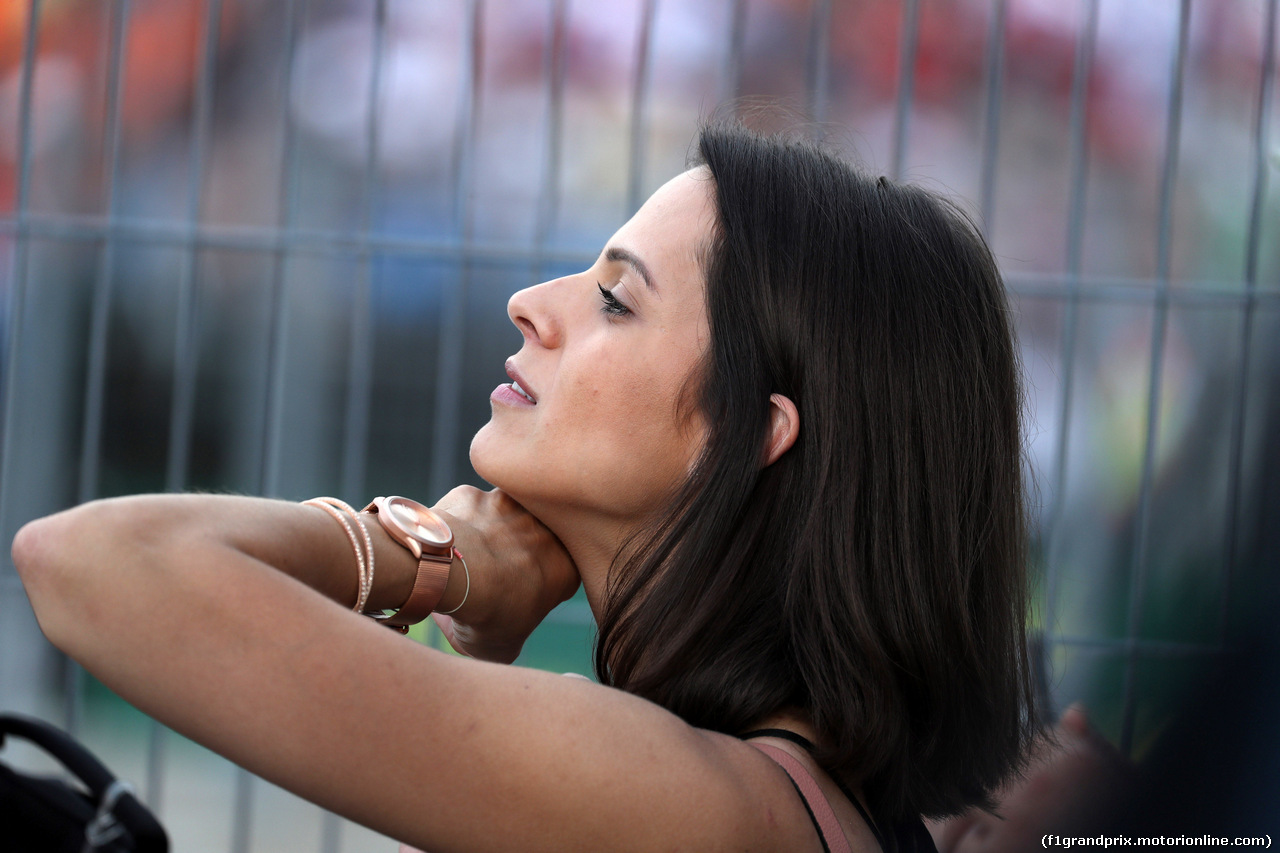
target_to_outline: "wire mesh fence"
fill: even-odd
[[[1082,0],[1054,5],[1021,0],[748,0],[581,2],[566,0],[286,0],[109,0],[77,4],[32,0],[0,8],[0,283],[5,295],[0,527],[7,541],[25,520],[94,497],[151,490],[222,489],[300,499],[317,493],[437,495],[474,477],[466,458],[469,437],[488,417],[487,395],[519,341],[502,308],[514,289],[582,266],[650,191],[682,168],[699,117],[728,108],[766,125],[784,120],[755,104],[785,102],[806,126],[873,170],[955,193],[981,222],[1015,298],[1029,387],[1029,473],[1035,485],[1036,626],[1049,708],[1085,699],[1100,730],[1137,756],[1173,713],[1194,673],[1253,621],[1277,570],[1276,373],[1280,304],[1276,0]],[[43,644],[8,560],[0,568],[0,705],[59,714],[73,730],[121,742],[121,761],[137,761],[148,798],[187,827],[183,849],[269,849],[282,811],[269,788],[240,773],[217,806],[182,802],[224,769],[173,735],[138,721],[107,725],[111,697]],[[529,644],[525,664],[587,671],[591,615],[580,599],[558,609]],[[314,846],[330,851],[365,843],[355,828],[312,815]]]

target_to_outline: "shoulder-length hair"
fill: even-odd
[[[703,256],[711,343],[686,401],[699,408],[709,428],[705,449],[660,528],[625,549],[614,566],[600,621],[594,668],[600,680],[652,700],[697,726],[738,735],[781,709],[800,708],[816,728],[821,765],[856,785],[885,816],[948,815],[975,803],[990,807],[992,790],[1018,766],[1032,732],[1031,691],[1025,640],[1026,596],[1019,366],[1005,291],[991,254],[973,224],[953,205],[919,188],[867,176],[812,143],[759,136],[736,125],[704,128],[696,161],[709,168],[720,218]],[[771,393],[785,394],[798,406],[800,427],[794,446],[773,464],[762,468]]]

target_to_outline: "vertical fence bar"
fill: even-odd
[[[41,8],[41,0],[31,0],[28,9],[20,62],[17,155],[18,176],[14,210],[15,224],[12,274],[5,300],[5,361],[3,377],[3,414],[0,418],[0,526],[6,537],[13,532],[9,516],[10,503],[8,499],[14,477],[12,461],[16,443],[16,414],[18,410],[19,365],[23,338],[26,288],[30,231],[28,219],[32,165],[32,105]],[[0,568],[0,605],[21,588],[6,549]],[[0,708],[9,705],[6,699],[5,668],[0,667]]]
[[[1244,290],[1239,332],[1239,375],[1231,411],[1230,441],[1223,567],[1223,583],[1219,635],[1225,645],[1228,636],[1231,588],[1239,555],[1238,529],[1242,484],[1245,421],[1250,373],[1254,310],[1256,305],[1262,217],[1268,190],[1268,135],[1274,78],[1276,72],[1277,0],[1268,0],[1262,29],[1263,51],[1254,133],[1254,174],[1245,251]]]
[[[816,136],[819,131],[818,126],[825,122],[829,103],[829,55],[832,8],[832,0],[815,0],[809,39],[809,61],[806,69],[808,101],[808,117],[815,125],[813,131]]]
[[[188,469],[197,377],[198,279],[197,233],[203,201],[204,178],[209,141],[218,40],[222,0],[207,0],[203,39],[198,53],[190,130],[191,159],[188,171],[187,212],[188,234],[181,259],[177,287],[177,302],[174,354],[174,371],[165,490],[176,493],[185,487]],[[164,775],[166,728],[157,721],[151,720],[145,788],[147,801],[153,810],[160,811]]]
[[[721,90],[719,100],[719,104],[732,104],[738,96],[740,84],[741,65],[745,44],[746,14],[746,0],[730,0],[729,19],[728,44],[721,74]]]
[[[131,0],[117,0],[110,7],[111,20],[103,159],[105,191],[106,223],[93,290],[91,312],[78,493],[78,503],[84,503],[96,497],[105,399],[105,386],[108,338],[115,261],[116,223],[120,164],[123,64]],[[80,729],[82,709],[82,669],[78,664],[68,661],[66,680],[66,728],[73,736]]]
[[[1136,708],[1135,697],[1137,661],[1137,646],[1144,606],[1146,566],[1148,559],[1153,484],[1160,421],[1161,383],[1168,313],[1173,204],[1179,149],[1183,94],[1183,78],[1190,20],[1190,0],[1180,0],[1177,42],[1171,75],[1166,128],[1166,145],[1160,190],[1155,287],[1150,369],[1147,399],[1147,420],[1131,573],[1130,600],[1127,629],[1128,647],[1123,697],[1120,748],[1126,755],[1131,751]]]
[[[531,273],[533,282],[541,281],[545,273],[545,253],[558,216],[563,129],[563,99],[567,61],[567,0],[554,0],[549,4],[548,37],[543,58],[543,69],[547,94],[543,133],[543,159],[534,232],[534,255]]]
[[[370,54],[370,77],[366,96],[365,155],[362,178],[363,189],[359,223],[358,271],[349,328],[349,349],[346,406],[344,425],[340,493],[349,499],[353,496],[362,500],[366,476],[366,453],[371,413],[374,334],[372,314],[377,278],[371,243],[375,212],[377,207],[384,72],[390,66],[387,60],[388,0],[376,0],[373,11],[373,36]],[[343,821],[341,817],[326,810],[321,815],[321,850],[325,853],[338,853],[341,844]]]
[[[891,167],[891,175],[895,179],[902,179],[908,141],[910,112],[913,98],[915,67],[919,38],[919,0],[904,0],[899,51],[898,85]]]
[[[283,125],[281,143],[282,176],[279,193],[278,216],[280,235],[273,252],[271,278],[267,294],[270,325],[267,344],[257,492],[273,497],[278,491],[278,462],[285,378],[285,350],[288,321],[285,293],[289,261],[290,237],[295,226],[297,209],[298,162],[295,140],[296,131],[290,106],[294,91],[297,44],[307,0],[287,0],[285,7],[286,31],[282,84]],[[252,824],[254,777],[245,769],[236,767],[231,846],[232,853],[249,853]]]
[[[456,452],[458,429],[458,411],[461,394],[461,368],[465,337],[466,305],[472,266],[471,250],[473,223],[471,194],[474,177],[474,150],[479,121],[483,56],[483,0],[471,0],[467,34],[463,96],[460,100],[455,153],[457,161],[454,207],[457,237],[461,245],[461,261],[458,280],[451,292],[440,333],[436,399],[429,483],[432,497],[441,495],[452,485],[455,478],[454,456]]]
[[[18,131],[18,179],[15,202],[16,229],[12,273],[5,309],[6,337],[5,343],[4,402],[0,459],[0,530],[9,531],[10,494],[13,476],[13,461],[16,451],[15,420],[18,407],[18,367],[21,356],[28,271],[29,231],[29,214],[32,162],[32,117],[35,64],[42,7],[42,0],[30,0],[23,44],[20,77]]]
[[[359,272],[351,317],[347,405],[344,429],[342,492],[346,496],[360,496],[364,490],[366,451],[369,430],[373,355],[372,300],[376,276],[370,244],[378,195],[379,152],[384,71],[389,65],[385,60],[387,41],[387,0],[376,0],[374,8],[374,27],[365,133],[366,151],[362,181],[364,188],[360,220]]]
[[[985,123],[983,141],[983,151],[980,181],[980,207],[986,239],[990,242],[993,238],[995,203],[995,190],[1004,69],[1004,44],[1007,13],[1007,0],[995,0],[988,35],[985,65],[986,89]]]
[[[630,119],[630,143],[626,215],[629,216],[637,210],[641,203],[642,184],[646,151],[646,116],[651,72],[653,31],[656,17],[656,0],[643,0],[637,47],[636,68],[633,80]]]
[[[280,237],[273,251],[271,281],[268,294],[270,328],[267,347],[262,426],[257,491],[268,496],[277,496],[279,489],[278,459],[282,428],[286,366],[284,357],[289,326],[286,293],[292,242],[296,227],[299,165],[296,148],[296,131],[290,106],[294,92],[297,43],[309,0],[288,0],[286,7],[287,28],[283,75],[283,129],[281,143],[282,178],[277,212]]]
[[[174,377],[165,488],[172,493],[185,489],[188,475],[191,435],[194,416],[195,390],[198,368],[197,356],[199,275],[198,270],[198,232],[204,196],[205,171],[210,143],[213,101],[222,0],[209,0],[206,4],[205,28],[197,64],[196,82],[190,130],[191,158],[188,173],[188,193],[187,222],[190,233],[186,238],[179,272],[174,361]]]
[[[82,433],[78,502],[83,503],[96,498],[105,390],[105,376],[117,222],[117,205],[120,164],[123,62],[131,0],[116,0],[110,6],[111,18],[103,161],[106,216],[105,229],[93,288],[87,370],[88,377]]]
[[[1054,460],[1054,504],[1043,533],[1043,550],[1046,575],[1045,583],[1046,655],[1052,654],[1058,636],[1056,598],[1059,569],[1053,548],[1065,513],[1066,484],[1070,427],[1073,398],[1083,245],[1084,218],[1088,168],[1087,130],[1088,126],[1088,81],[1091,75],[1098,24],[1099,0],[1083,0],[1085,18],[1074,54],[1070,115],[1070,189],[1066,247],[1067,295],[1061,334],[1060,381],[1061,386],[1057,441]]]

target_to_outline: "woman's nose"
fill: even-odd
[[[551,281],[532,286],[518,291],[509,298],[508,305],[508,315],[526,339],[550,349],[559,346],[562,335],[562,320],[556,312],[553,296],[555,282]]]

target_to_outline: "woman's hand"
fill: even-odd
[[[580,581],[575,565],[556,536],[511,497],[497,489],[488,492],[462,485],[447,493],[432,509],[449,521],[459,550],[464,554],[470,578],[470,590],[463,605],[453,616],[437,614],[433,617],[454,649],[474,658],[503,663],[514,661],[530,633],[556,605],[574,595]]]

